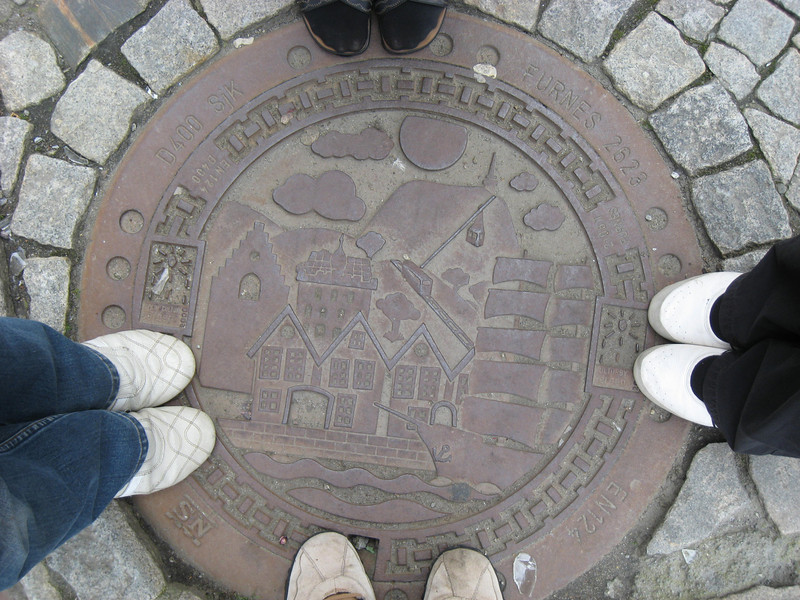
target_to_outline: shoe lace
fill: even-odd
[[[336,593],[326,597],[325,600],[364,600],[361,596],[357,594],[349,592],[339,592],[341,593]]]

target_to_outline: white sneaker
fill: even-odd
[[[663,337],[674,342],[729,349],[730,344],[720,339],[711,329],[710,314],[713,304],[741,274],[730,272],[720,272],[701,275],[665,287],[655,295],[648,309],[648,316],[651,326]]]
[[[324,532],[308,539],[301,547],[294,561],[290,575],[287,593],[287,600],[323,600],[328,597],[355,598],[362,600],[375,600],[374,592],[356,550],[343,535],[333,532]]]
[[[143,408],[161,405],[174,397],[188,385],[195,372],[195,360],[192,351],[186,344],[171,336],[147,330],[134,330],[105,335],[83,343],[108,358],[117,369],[120,379],[119,391],[116,399],[108,409],[114,411],[137,411]]]
[[[493,567],[487,558],[477,551],[464,548],[456,548],[445,552],[436,560],[429,575],[423,600],[459,600],[463,599],[478,600],[503,600],[497,577]]]
[[[129,414],[140,422],[146,433],[149,446],[145,461],[131,480],[114,497],[121,497],[152,493],[169,487],[183,480],[206,460],[214,448],[216,436],[213,421],[208,415],[199,410],[188,407],[160,407],[146,408]]]
[[[691,375],[696,365],[704,358],[723,354],[725,349],[686,344],[666,344],[647,349],[638,356],[635,362],[633,372],[635,381],[644,395],[657,405],[681,418],[706,426],[713,426],[713,421],[704,403],[693,392],[691,386]]]

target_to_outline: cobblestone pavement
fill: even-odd
[[[707,270],[748,270],[772,243],[800,230],[800,0],[461,0],[452,8],[508,23],[574,60],[623,102],[665,158],[681,188],[689,218],[694,225]],[[73,334],[86,223],[91,223],[96,192],[125,151],[131,131],[145,123],[170,93],[205,62],[299,17],[290,0],[121,0],[117,3],[78,3],[72,24],[65,21],[54,0],[0,0],[0,237],[0,314],[41,320],[68,334]],[[800,505],[797,501],[800,461],[775,457],[735,456],[713,431],[696,429],[688,442],[683,460],[638,529],[598,566],[552,598],[671,599],[723,598],[745,600],[800,598]],[[0,595],[1,600],[98,599],[102,598],[180,600],[239,597],[216,588],[152,539],[127,502],[113,503],[96,524],[55,552],[12,589]]]

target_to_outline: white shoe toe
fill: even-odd
[[[503,600],[497,576],[491,563],[486,557],[477,551],[465,548],[456,548],[445,552],[438,558],[432,567],[427,582],[424,600],[460,600],[464,599],[485,600]]]
[[[148,451],[144,462],[132,479],[115,497],[121,497],[152,493],[172,486],[186,478],[206,460],[214,448],[216,437],[212,419],[202,411],[189,407],[171,407],[146,408],[129,414],[139,421],[145,431],[148,441]]]
[[[713,304],[741,274],[729,272],[703,274],[668,286],[657,292],[648,309],[648,319],[653,328],[663,337],[674,342],[729,349],[731,345],[717,337],[711,328],[710,315]]]
[[[102,336],[83,343],[109,359],[118,371],[120,379],[119,391],[116,399],[109,409],[116,411],[137,411],[143,408],[158,406],[172,399],[186,387],[193,377],[195,370],[195,360],[191,349],[183,342],[172,336],[147,330],[132,330]]]
[[[693,392],[691,386],[691,376],[696,365],[704,358],[723,354],[725,349],[685,344],[667,344],[650,348],[639,355],[634,363],[634,377],[642,393],[658,406],[681,418],[706,426],[713,426],[713,422],[704,403]]]
[[[355,549],[345,536],[334,532],[325,532],[309,538],[299,550],[292,567],[287,592],[287,600],[322,600],[335,594],[344,593],[351,593],[364,600],[375,600],[374,592],[360,559]]]

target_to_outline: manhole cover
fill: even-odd
[[[633,359],[651,340],[645,310],[654,290],[699,268],[698,249],[666,167],[625,109],[588,76],[555,53],[510,30],[453,13],[433,46],[411,58],[393,59],[374,47],[359,60],[342,61],[317,51],[297,23],[217,61],[164,105],[131,148],[110,184],[96,221],[83,283],[80,334],[87,338],[121,328],[148,327],[183,336],[197,353],[198,374],[183,400],[212,414],[220,437],[213,458],[185,483],[137,503],[157,531],[207,574],[250,597],[280,599],[292,557],[305,538],[325,528],[370,538],[376,553],[369,565],[379,598],[419,598],[431,562],[445,548],[464,544],[485,551],[507,582],[506,598],[547,596],[587,569],[621,540],[653,497],[679,449],[686,429],[677,419],[659,424],[632,382]]]

